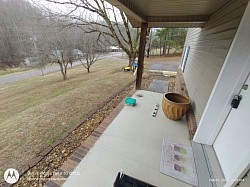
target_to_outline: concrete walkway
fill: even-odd
[[[76,187],[80,186],[87,187],[112,187],[118,172],[122,169],[125,174],[159,187],[164,187],[168,186],[175,187],[189,187],[189,185],[166,175],[160,173],[160,165],[162,144],[163,138],[167,138],[170,140],[183,144],[189,145],[191,144],[188,138],[188,130],[184,119],[180,121],[172,121],[167,119],[164,115],[161,109],[161,102],[163,95],[159,93],[155,93],[141,90],[136,92],[132,97],[137,99],[137,104],[135,107],[125,106],[115,119],[107,128],[75,169],[73,174],[69,176],[69,177],[63,185],[65,187]],[[152,117],[152,113],[157,103],[159,103],[160,107],[156,117]],[[143,97],[136,97],[137,93],[143,95]]]
[[[150,91],[160,93],[164,93],[168,92],[168,81],[160,80],[153,80],[150,85],[149,84],[148,91]]]

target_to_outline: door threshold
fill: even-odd
[[[227,183],[223,180],[225,178],[223,173],[216,155],[214,150],[212,146],[201,144],[200,143],[192,142],[192,145],[197,172],[197,173],[199,184],[200,187],[222,187]]]

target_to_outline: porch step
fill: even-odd
[[[148,88],[148,92],[149,91],[160,93],[166,93],[168,90],[168,81],[160,80],[156,80],[156,79],[152,81]]]
[[[193,142],[192,143],[193,151],[196,165],[198,178],[199,184],[200,187],[220,187],[224,186],[225,182],[221,182],[221,179],[225,178],[224,177],[224,176],[216,155],[212,146],[204,145],[199,143]]]

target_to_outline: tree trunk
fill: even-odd
[[[147,58],[149,58],[150,52],[150,48],[148,48],[147,51]]]
[[[64,69],[62,63],[59,63],[60,67],[60,70],[62,74],[63,78],[63,80],[66,80],[67,78],[66,73],[65,75]]]
[[[163,50],[162,54],[163,56],[166,55],[166,43],[164,42],[163,46]]]
[[[136,53],[133,53],[129,55],[129,62],[128,66],[131,67],[132,67],[132,65],[134,62],[136,57]]]
[[[42,68],[40,69],[41,71],[43,77],[44,75],[44,73]]]
[[[133,60],[132,56],[129,56],[129,62],[128,66],[131,67],[133,62]]]
[[[173,31],[174,33],[173,29],[173,27],[171,30],[170,38],[171,42],[173,38]],[[169,45],[168,45],[168,54],[170,54],[170,48],[173,46]]]
[[[160,56],[163,54],[161,53],[162,51],[161,52],[162,46],[161,42],[162,44],[161,40],[160,38]]]
[[[165,57],[166,53],[167,45],[166,46],[167,35],[164,36],[163,47],[163,54]]]
[[[90,67],[87,68],[88,73],[90,73]]]
[[[67,67],[65,67],[64,72],[64,77],[65,79],[64,80],[68,79],[67,78]]]
[[[148,23],[141,23],[141,31],[140,40],[139,49],[138,64],[136,80],[136,90],[137,90],[141,89],[142,73],[143,75],[144,60],[145,50],[146,38]]]

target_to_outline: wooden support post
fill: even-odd
[[[136,83],[136,90],[137,90],[141,89],[141,85],[143,69],[144,64],[145,48],[147,32],[148,23],[141,23],[141,27],[140,42],[139,47],[138,64],[137,72]]]

